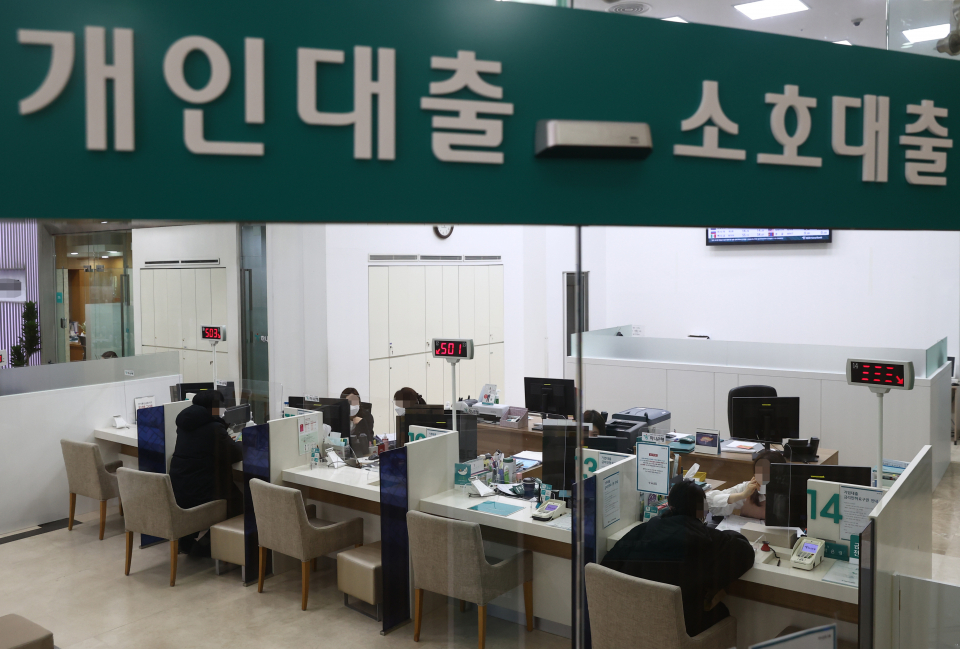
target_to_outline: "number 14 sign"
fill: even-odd
[[[869,522],[870,513],[882,499],[883,492],[879,489],[812,479],[807,482],[807,534],[812,537],[834,542],[849,542],[851,535],[859,535]]]

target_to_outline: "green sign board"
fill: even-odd
[[[953,197],[960,175],[951,141],[960,102],[954,61],[722,28],[486,0],[436,0],[262,3],[170,0],[33,0],[0,6],[0,137],[4,218],[136,218],[360,222],[509,223],[957,229]],[[535,137],[540,120],[610,121],[648,124],[653,152],[645,159],[536,158]]]

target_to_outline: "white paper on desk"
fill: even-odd
[[[750,522],[755,522],[755,519],[751,519],[746,517],[735,515],[731,515],[723,518],[716,528],[718,531],[731,530],[739,532],[744,525]]]
[[[723,445],[721,449],[723,452],[742,453],[746,454],[755,452],[763,448],[762,443],[754,443],[738,441],[730,441]]]
[[[836,645],[837,634],[835,624],[805,630],[786,636],[751,645],[750,649],[765,649],[769,648],[786,649],[834,649]]]
[[[571,514],[564,514],[555,519],[547,522],[547,525],[560,529],[570,531],[572,530],[572,522],[573,518]]]
[[[526,460],[530,460],[535,461],[539,463],[542,462],[543,452],[525,451],[521,452],[516,454],[513,457]]]
[[[603,502],[603,528],[606,528],[620,520],[621,516],[620,493],[620,473],[619,471],[603,478],[602,492]]]
[[[838,584],[857,588],[859,585],[859,565],[850,563],[843,561],[836,561],[835,563],[821,580],[825,582]]]

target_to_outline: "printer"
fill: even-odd
[[[643,407],[635,407],[616,413],[612,417],[613,421],[633,422],[641,425],[641,428],[647,429],[651,429],[655,428],[665,430],[669,430],[671,426],[671,412],[663,409]],[[608,422],[607,427],[611,425]]]

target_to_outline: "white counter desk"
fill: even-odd
[[[120,444],[119,453],[130,457],[138,457],[138,429],[136,424],[132,424],[127,428],[118,429],[110,426],[94,429],[94,437],[99,440]],[[233,464],[232,468],[236,471],[243,471],[243,465],[242,461]]]
[[[307,488],[306,496],[310,499],[325,503],[363,512],[380,515],[380,485],[379,472],[349,467],[330,468],[324,465],[312,469],[308,464],[282,470],[282,482]]]

